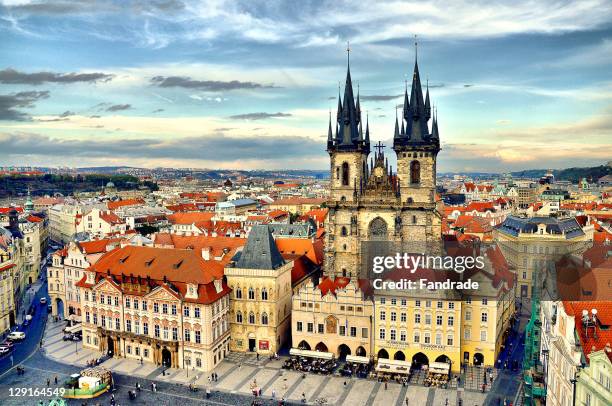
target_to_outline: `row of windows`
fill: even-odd
[[[353,326],[349,327],[344,325],[340,325],[337,332],[339,336],[344,336],[357,337],[358,328]],[[306,331],[310,333],[314,333],[314,323],[308,322],[306,325]],[[324,334],[324,324],[320,323],[317,326],[317,334]],[[303,322],[299,321],[296,324],[296,329],[298,332],[302,332],[304,327]],[[361,328],[361,338],[368,338],[368,328]]]
[[[255,300],[255,290],[251,287],[250,287],[247,292],[249,301],[250,300]],[[236,288],[234,292],[235,292],[235,298],[238,299],[242,299],[243,297],[243,293],[241,288]],[[268,300],[268,292],[266,288],[263,288],[260,293],[261,299],[262,300]]]
[[[389,301],[391,305],[397,305],[399,301],[402,307],[407,305],[407,300],[403,299],[391,298]],[[432,307],[432,300],[424,300],[424,307],[428,308]],[[440,309],[444,308],[444,301],[436,301],[436,308]],[[414,307],[422,307],[422,300],[414,300]],[[387,298],[382,297],[378,300],[380,304],[383,305],[387,303]],[[448,309],[455,309],[455,302],[448,302]],[[481,302],[483,306],[488,304],[488,298],[482,298]],[[465,303],[469,304],[473,303],[471,297],[466,297]]]
[[[269,317],[268,317],[267,313],[263,312],[261,316],[260,321],[262,325],[268,325],[269,321]],[[254,312],[250,312],[248,315],[248,323],[251,324],[255,324],[256,322],[256,318]],[[242,312],[238,311],[236,314],[236,322],[239,323],[243,323],[243,316]]]
[[[414,317],[414,324],[420,324],[422,320],[421,314],[415,312]],[[443,315],[436,315],[436,325],[441,326],[445,323],[443,323],[444,318]],[[424,324],[428,325],[432,325],[432,316],[429,314],[425,314]],[[488,312],[481,312],[481,322],[485,323],[488,322]],[[451,315],[447,317],[447,325],[451,327],[454,326],[454,316]],[[386,320],[386,311],[381,310],[379,314],[379,318],[382,322]],[[390,314],[390,321],[397,322],[397,313],[393,311]],[[403,312],[400,315],[400,322],[406,322],[407,314]],[[466,321],[471,321],[471,311],[466,311],[465,316]]]
[[[126,296],[125,301],[125,308],[132,308],[136,310],[142,309],[144,311],[148,311],[148,302],[144,300],[140,301],[137,299],[132,299]],[[112,297],[108,295],[100,294],[100,303],[103,304],[119,306],[119,298],[116,296]],[[167,303],[161,303],[161,313],[166,314],[177,315],[177,305],[175,304],[168,305]],[[193,317],[197,318],[201,317],[201,307],[194,307],[193,312]],[[183,315],[186,317],[191,317],[191,308],[188,306],[184,306],[183,311]],[[160,304],[157,302],[153,302],[153,313],[160,313]],[[96,300],[96,293],[92,291],[91,300],[95,302]],[[85,300],[89,302],[89,292],[85,290]],[[218,302],[216,306],[218,309]]]
[[[398,332],[394,329],[389,329],[389,341],[398,341]],[[399,341],[403,342],[407,342],[407,334],[405,330],[399,330]],[[431,335],[429,332],[425,332],[423,336],[423,344],[431,344]],[[445,345],[451,346],[454,345],[454,336],[449,334],[447,336]],[[379,338],[382,340],[386,340],[387,333],[386,329],[381,328],[379,331]],[[438,333],[435,336],[435,345],[443,345],[442,338],[442,334]],[[421,336],[420,332],[415,332],[413,338],[415,343],[421,343]]]

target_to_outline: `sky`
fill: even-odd
[[[612,0],[422,1],[405,2],[307,1],[68,0],[60,1],[0,0],[0,166],[115,166],[245,169],[327,169],[330,161],[325,149],[330,108],[335,112],[339,84],[344,86],[349,40],[351,77],[361,96],[362,111],[369,116],[371,140],[391,144],[397,105],[401,104],[406,79],[411,79],[416,54],[423,83],[428,80],[432,102],[437,109],[442,149],[438,161],[438,172],[482,171],[493,172],[528,169],[600,165],[612,160]]]

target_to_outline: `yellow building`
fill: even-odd
[[[236,262],[224,269],[228,284],[233,291],[230,303],[230,324],[231,334],[230,350],[242,352],[275,353],[285,344],[289,337],[291,314],[291,295],[292,287],[291,272],[294,261],[285,261],[281,255],[267,225],[256,225],[251,230],[248,240]]]
[[[339,277],[326,277],[316,287],[313,282],[309,281],[295,291],[293,298],[292,321],[292,346],[299,349],[314,350],[333,353],[338,357],[343,357],[347,355],[371,356],[373,302],[354,279]]]
[[[15,322],[16,315],[15,312],[14,287],[13,286],[14,274],[18,269],[15,264],[14,260],[15,252],[15,248],[11,241],[11,234],[5,229],[0,226],[0,334],[5,334]]]
[[[517,271],[517,288],[516,295],[520,297],[530,297],[532,292],[532,282],[534,275],[534,271],[543,271],[551,263],[563,255],[583,252],[587,247],[587,242],[593,239],[593,225],[588,225],[583,228],[574,218],[537,217],[525,218],[513,216],[508,216],[504,222],[494,232],[494,239],[500,247],[508,263]]]
[[[432,362],[443,362],[450,363],[453,372],[459,371],[460,365],[461,323],[462,305],[459,295],[454,298],[447,298],[446,292],[413,292],[410,297],[393,295],[392,292],[387,291],[376,297],[375,304],[374,331],[374,351],[378,359],[391,359],[411,362],[412,365],[427,365]]]

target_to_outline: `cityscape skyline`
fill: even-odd
[[[124,6],[113,3],[3,1],[0,7],[0,26],[4,39],[0,44],[0,165],[182,167],[238,169],[326,169],[328,158],[323,150],[329,110],[336,110],[338,81],[343,81],[346,70],[346,40],[350,40],[352,76],[360,91],[363,112],[368,112],[372,141],[392,144],[395,107],[401,103],[405,80],[411,80],[417,34],[422,79],[429,82],[432,101],[438,109],[441,137],[440,172],[474,171],[501,172],[524,169],[593,166],[607,162],[612,144],[610,56],[611,44],[610,3],[605,1],[576,4],[522,2],[509,9],[500,4],[456,4],[449,9],[440,3],[360,5],[329,4],[326,8],[300,5],[299,13],[283,4],[161,2]],[[131,17],[116,18],[129,9]]]

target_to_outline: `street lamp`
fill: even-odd
[[[574,378],[569,380],[573,386],[573,392],[572,405],[575,406],[576,404],[576,385],[578,381],[580,369],[581,369],[579,365],[578,367],[577,365],[576,370],[574,373]]]

